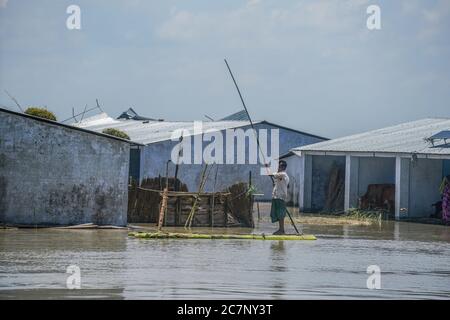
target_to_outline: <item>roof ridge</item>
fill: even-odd
[[[449,121],[450,119],[450,118],[424,118],[416,120],[401,123],[381,128],[369,130],[370,131],[361,132],[352,134],[345,136],[340,137],[325,141],[320,142],[313,144],[314,145],[325,144],[344,141],[346,140],[350,140],[358,137],[359,136],[363,136],[371,134],[378,132],[386,131],[394,128],[403,126],[410,125],[414,123],[422,122],[428,120],[436,120]],[[303,148],[306,148],[312,145],[307,145],[307,146],[298,147],[291,149],[294,150],[299,150]],[[428,125],[426,124],[423,125],[418,127],[417,126],[410,129],[418,130],[418,128],[423,127]],[[406,127],[405,130],[407,129]]]
[[[342,137],[331,140],[291,149],[292,152],[297,151],[338,152],[354,152],[369,153],[376,152],[381,153],[385,152],[404,153],[416,153],[443,154],[447,155],[450,154],[450,150],[447,146],[443,147],[429,145],[425,139],[440,131],[450,129],[450,119],[436,118],[424,118],[417,120],[411,121],[395,125]]]

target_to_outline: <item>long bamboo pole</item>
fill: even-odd
[[[263,153],[260,145],[258,136],[252,120],[249,113],[241,93],[233,74],[226,59],[224,59],[226,65],[239,95],[241,101],[248,118],[256,139],[258,148],[260,152],[262,158],[267,172],[272,181],[272,183],[274,183],[274,179],[268,167]],[[297,234],[300,234],[290,213],[286,207],[286,212]]]

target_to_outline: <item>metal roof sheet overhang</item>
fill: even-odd
[[[342,151],[310,150],[291,150],[292,153],[298,156],[309,155],[335,156],[343,156],[366,157],[398,157],[409,158],[414,157],[428,159],[450,159],[450,154],[435,154],[423,153],[391,152],[383,152],[357,151]]]

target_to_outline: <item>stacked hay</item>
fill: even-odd
[[[253,228],[254,226],[253,214],[252,209],[253,205],[253,201],[251,193],[249,191],[249,187],[247,183],[240,182],[242,183],[237,183],[229,187],[228,190],[231,194],[229,207],[231,219],[236,221],[240,226],[245,227]]]

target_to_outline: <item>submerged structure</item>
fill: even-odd
[[[435,215],[436,207],[441,199],[439,188],[443,177],[450,174],[450,118],[429,118],[331,140],[311,145],[294,148],[283,157],[288,163],[288,173],[296,178],[295,180],[300,209],[304,211],[348,211],[352,208],[373,209],[381,209],[391,213],[395,219],[403,219],[429,217]]]
[[[251,175],[251,184],[260,195],[259,200],[267,200],[271,199],[272,184],[269,178],[260,173],[264,170],[260,162],[252,161],[253,154],[259,156],[255,144],[251,145],[250,140],[254,135],[248,120],[242,111],[217,121],[207,121],[201,122],[201,128],[196,127],[196,121],[165,121],[139,116],[134,110],[130,109],[121,114],[116,120],[104,113],[90,117],[74,125],[99,132],[107,128],[113,128],[121,130],[128,134],[132,140],[140,143],[145,146],[132,148],[130,156],[130,176],[136,181],[140,182],[148,178],[154,178],[168,175],[173,177],[176,169],[175,164],[171,161],[174,148],[181,142],[173,136],[177,132],[182,132],[184,145],[183,153],[190,149],[189,157],[191,161],[180,164],[177,178],[187,185],[188,192],[196,191],[199,184],[202,168],[205,162],[195,151],[198,146],[204,151],[213,142],[219,137],[223,137],[223,147],[214,151],[214,156],[220,159],[217,163],[217,179],[210,177],[206,183],[204,191],[209,192],[223,190],[236,183],[248,181]],[[311,144],[323,141],[328,139],[316,135],[281,126],[267,121],[258,121],[253,123],[261,141],[265,141],[261,135],[266,135],[266,144],[262,143],[267,149],[268,155],[274,155],[275,138],[279,140],[279,145],[276,145],[278,154],[286,153],[292,148]],[[240,140],[245,142],[230,149],[226,147],[228,142]],[[231,130],[236,135],[227,135]]]
[[[210,192],[188,192],[187,187],[178,180],[171,178],[168,181],[167,203],[163,221],[163,226],[184,226],[188,224],[192,227],[244,227],[253,228],[254,224],[252,207],[253,208],[254,197],[248,192],[248,185],[244,183],[240,183],[229,187],[226,191]],[[164,195],[163,187],[166,179],[160,178],[151,179],[144,179],[139,186],[134,181],[130,186],[128,212],[128,222],[133,223],[158,223],[159,217]],[[192,221],[190,224],[187,218],[192,214]],[[179,188],[175,187],[179,184]]]
[[[129,155],[130,145],[137,145],[130,141],[41,118],[0,108],[0,223],[5,224],[40,226],[69,225],[92,223],[99,225],[108,225],[125,226],[127,222],[127,214]]]

